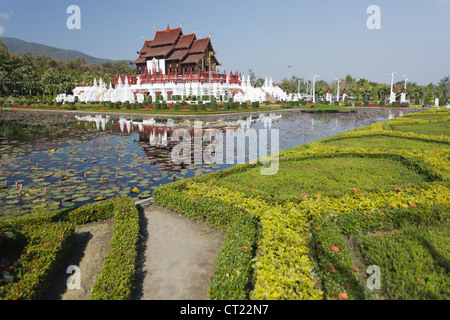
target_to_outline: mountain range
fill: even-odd
[[[9,52],[14,53],[20,56],[28,52],[34,55],[43,54],[48,56],[53,59],[64,61],[71,61],[77,57],[81,57],[89,64],[103,64],[108,62],[113,63],[117,62],[117,60],[112,60],[100,58],[93,57],[78,51],[72,50],[67,50],[49,46],[37,43],[27,42],[16,38],[0,37],[0,41],[7,47]]]

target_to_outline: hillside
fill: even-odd
[[[118,62],[117,61],[93,57],[78,51],[62,49],[41,44],[28,42],[18,39],[14,38],[0,37],[0,41],[7,47],[9,52],[14,53],[20,56],[28,52],[34,55],[42,54],[47,55],[51,58],[63,61],[71,61],[77,57],[81,57],[89,64],[101,64],[109,62],[112,63]]]

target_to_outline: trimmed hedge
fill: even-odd
[[[114,230],[110,244],[112,248],[104,260],[103,267],[89,298],[93,300],[124,300],[130,298],[135,274],[135,268],[137,253],[137,245],[139,234],[139,216],[133,200],[128,198],[118,198],[86,205],[72,210],[52,211],[39,210],[32,214],[14,218],[0,218],[0,230],[18,230],[19,236],[27,240],[23,253],[13,266],[15,281],[11,284],[0,286],[0,298],[8,300],[15,299],[39,299],[44,290],[48,285],[52,273],[57,269],[62,258],[67,254],[72,242],[75,225],[108,219],[114,219]]]

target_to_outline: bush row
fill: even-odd
[[[38,210],[32,214],[14,218],[0,218],[0,229],[20,230],[26,240],[25,251],[14,265],[12,269],[20,271],[15,273],[15,282],[9,285],[1,287],[0,296],[4,299],[39,299],[44,290],[47,286],[52,273],[58,266],[59,261],[67,253],[71,243],[75,225],[108,219],[114,219],[114,231],[110,242],[111,250],[105,258],[103,263],[103,267],[90,296],[89,299],[121,300],[130,298],[135,274],[135,266],[137,254],[137,244],[139,233],[139,217],[138,212],[131,198],[119,198],[90,204],[71,210],[52,211]]]

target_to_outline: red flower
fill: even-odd
[[[409,207],[414,208],[417,206],[414,204],[413,204]]]
[[[342,299],[346,300],[348,298],[346,293],[344,292],[341,293],[340,294],[339,292],[338,299]]]
[[[339,248],[335,246],[334,246],[330,249],[334,252],[339,252]]]
[[[352,192],[356,192],[356,188],[352,188],[351,190]]]
[[[380,214],[383,216],[385,216],[385,213],[381,212]]]
[[[245,250],[248,250],[249,249],[248,246],[243,246],[244,251]]]
[[[322,228],[322,226],[318,226],[314,229],[317,230],[318,230]]]
[[[357,272],[360,270],[356,267],[354,267],[354,271]]]

